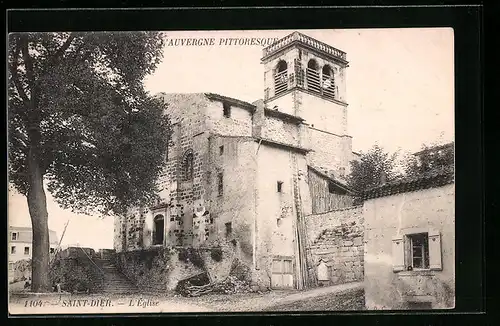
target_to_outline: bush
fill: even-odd
[[[185,262],[186,263],[190,262],[191,263],[195,266],[202,269],[205,267],[204,262],[201,256],[197,250],[193,248],[182,248],[179,250],[178,257],[179,261]]]
[[[100,270],[87,259],[78,257],[74,258],[65,258],[56,260],[51,267],[49,274],[50,281],[54,286],[59,283],[61,286],[61,290],[71,292],[98,292],[103,287],[103,277]]]
[[[250,278],[250,271],[249,267],[243,264],[239,259],[235,258],[232,263],[229,276],[233,276],[240,281],[248,281]]]

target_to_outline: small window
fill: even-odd
[[[336,188],[333,182],[329,182],[328,185],[328,189],[329,193],[334,194],[332,193],[336,193],[336,189],[334,188]]]
[[[283,182],[279,181],[277,183],[277,192],[280,193],[282,192],[282,188]]]
[[[194,162],[194,157],[193,153],[189,152],[185,154],[184,163],[184,172],[185,180],[191,180],[193,177],[194,167],[193,160]]]
[[[16,246],[12,246],[11,249],[11,254],[15,254],[16,252]]]
[[[232,234],[232,223],[230,222],[226,223],[225,222],[226,237],[230,237]]]
[[[30,248],[28,247],[24,247],[24,255],[29,255],[30,253]]]
[[[218,181],[217,179],[218,185],[218,195],[221,196],[223,195],[223,173],[218,173],[217,177]]]
[[[223,103],[223,113],[224,117],[229,118],[230,118],[231,114],[231,108],[229,104],[225,103]]]
[[[219,149],[219,155],[221,155],[222,156],[224,152],[224,146],[220,146]]]
[[[18,239],[18,235],[17,232],[12,232],[11,236],[11,240],[17,240]]]
[[[429,248],[428,233],[420,233],[418,234],[412,234],[407,236],[410,242],[410,252],[408,253],[410,258],[409,260],[411,269],[429,269]]]

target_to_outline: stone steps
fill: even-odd
[[[96,264],[102,271],[104,273],[103,288],[102,292],[106,293],[119,294],[126,294],[135,293],[139,291],[136,285],[131,282],[127,277],[120,272],[114,263],[111,259],[95,259],[94,261]]]

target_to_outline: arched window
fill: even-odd
[[[275,95],[278,95],[284,92],[288,89],[288,67],[287,63],[283,60],[280,60],[277,65],[274,72],[274,77]]]
[[[319,70],[319,66],[316,60],[314,59],[310,59],[308,62],[308,69],[313,69],[311,70],[317,71]]]
[[[314,92],[320,93],[321,91],[320,77],[319,70],[319,66],[316,60],[314,59],[310,59],[308,63],[306,73],[307,85],[307,89]]]
[[[329,65],[325,65],[322,70],[322,85],[323,93],[326,97],[335,98],[335,85],[334,72],[333,68]]]
[[[189,150],[184,154],[183,165],[183,170],[184,180],[190,180],[193,178],[194,164],[194,156],[191,150]]]
[[[283,72],[287,70],[287,65],[286,61],[282,60],[280,60],[277,65],[276,68],[276,73],[278,73]]]
[[[164,216],[160,214],[154,217],[153,222],[153,245],[159,245],[163,244],[164,240]]]

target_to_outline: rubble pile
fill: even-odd
[[[202,285],[191,285],[187,284],[179,289],[179,293],[184,296],[192,297],[196,297],[201,295],[210,294],[224,294],[247,293],[252,291],[248,282],[239,280],[234,276],[228,276],[227,278],[219,282],[215,282]]]

